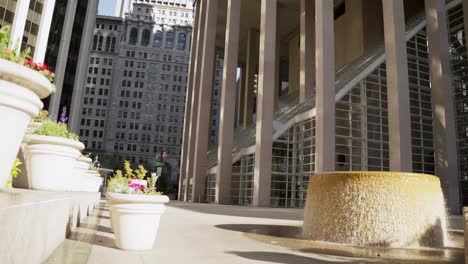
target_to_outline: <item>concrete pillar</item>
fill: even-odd
[[[280,9],[278,5],[277,9],[276,22],[276,50],[275,71],[275,86],[274,91],[275,89],[274,100],[274,107],[275,113],[278,109],[279,105],[279,98],[281,86],[280,69],[280,51],[281,37],[280,24],[281,26],[280,19]]]
[[[246,80],[245,82],[246,76],[246,67],[247,66],[243,65],[240,70],[241,72],[240,81],[239,79],[240,84],[239,91],[238,105],[237,110],[237,127],[243,127],[244,115],[244,105],[245,101],[246,85]]]
[[[44,0],[43,4],[43,8],[41,16],[39,28],[35,49],[33,60],[37,62],[43,63],[44,61],[49,36],[50,28],[54,10],[55,4],[55,0]]]
[[[218,164],[217,168],[215,202],[222,204],[229,204],[231,201],[231,187],[232,165],[232,150],[234,131],[235,103],[236,85],[239,39],[240,13],[241,1],[235,0],[228,0],[227,11],[226,36],[225,40],[224,59],[223,71],[222,88],[220,104],[220,116],[218,148]]]
[[[459,178],[457,153],[455,115],[454,111],[455,107],[452,86],[450,57],[449,48],[446,9],[444,0],[425,0],[426,24],[428,37],[431,86],[433,115],[435,158],[435,173],[439,176],[447,203],[449,209],[451,214],[460,214]]]
[[[207,1],[200,1],[200,5],[198,10],[195,12],[199,12],[198,22],[197,39],[197,47],[195,55],[195,62],[193,74],[194,81],[193,82],[193,94],[192,98],[188,98],[191,102],[191,121],[188,128],[188,139],[186,169],[184,201],[188,201],[192,199],[189,197],[190,181],[193,175],[195,150],[196,135],[197,127],[198,116],[197,114],[199,101],[200,91],[201,62],[204,48],[203,41],[205,33],[205,25],[206,15]]]
[[[183,136],[182,148],[181,155],[181,161],[179,177],[179,186],[178,193],[179,201],[182,193],[182,188],[186,174],[186,169],[188,157],[188,147],[190,139],[189,136],[189,127],[193,117],[191,109],[192,103],[192,98],[194,95],[194,70],[196,62],[196,53],[198,46],[198,35],[194,34],[191,41],[191,48],[189,68],[186,98],[184,119]],[[199,26],[199,12],[195,12],[195,16],[193,32],[197,33]],[[200,1],[196,1],[196,10],[198,11],[200,7]]]
[[[79,111],[81,99],[83,94],[83,90],[85,86],[89,62],[90,52],[92,44],[94,33],[94,29],[96,25],[96,19],[98,3],[98,0],[88,0],[85,19],[80,47],[79,56],[75,78],[74,87],[72,96],[72,100],[70,109],[69,128],[70,131],[76,133],[78,132],[78,125],[80,118],[81,113]]]
[[[57,59],[57,63],[55,69],[56,78],[54,82],[56,87],[56,91],[51,96],[51,98],[48,111],[49,111],[49,117],[53,120],[57,120],[58,116],[59,116],[61,95],[65,76],[69,50],[73,28],[75,16],[77,5],[77,1],[71,1],[67,3],[65,18],[61,34],[61,39]]]
[[[409,93],[407,55],[405,35],[405,28],[404,7],[403,0],[383,0],[384,33],[385,41],[387,72],[388,115],[389,135],[390,165],[390,171],[395,171],[412,172],[412,167],[411,127],[410,118]]]
[[[22,39],[24,34],[25,26],[26,21],[29,8],[30,0],[17,0],[14,17],[13,22],[11,26],[10,34],[11,48],[15,48],[17,44],[18,51],[21,47]]]
[[[463,0],[462,5],[463,5],[464,23],[465,40],[467,43],[464,44],[468,47],[468,4],[468,0]]]
[[[335,68],[334,25],[334,10],[333,1],[325,0],[316,0],[315,5],[316,17],[315,15],[316,63],[316,132],[315,143],[316,147],[315,160],[315,171],[320,172],[335,171]]]
[[[255,98],[254,88],[255,82],[255,74],[257,73],[258,53],[258,32],[253,28],[251,28],[248,33],[247,48],[247,57],[245,85],[244,107],[243,114],[243,122],[242,126],[245,128],[252,124],[253,115]]]
[[[252,205],[257,206],[266,207],[270,206],[272,159],[273,127],[272,128],[274,113],[274,100],[276,48],[276,30],[277,0],[261,0],[260,44],[259,51],[259,71],[257,101],[256,138],[255,155],[255,164],[253,185],[253,200]]]
[[[313,94],[314,78],[313,78],[315,70],[315,50],[314,21],[314,2],[306,0],[300,0],[300,103],[314,95]]]
[[[209,142],[209,132],[211,121],[210,117],[212,100],[212,93],[214,85],[215,46],[216,38],[216,24],[218,8],[218,0],[208,0],[207,5],[205,25],[205,32],[203,40],[203,54],[201,62],[202,63],[200,83],[198,108],[195,114],[197,114],[197,125],[195,143],[195,147],[192,195],[192,202],[201,202],[204,196],[205,179],[207,172],[207,154]]]

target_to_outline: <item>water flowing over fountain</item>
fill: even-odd
[[[447,231],[447,219],[444,199],[439,179],[434,176],[425,174],[378,171],[380,172],[342,172],[320,173],[310,178],[304,218],[303,232],[306,238],[312,240],[364,246],[395,247],[443,247],[447,245],[448,238]]]

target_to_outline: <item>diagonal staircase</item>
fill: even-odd
[[[337,102],[350,92],[352,88],[381,65],[385,60],[385,50],[383,45],[367,53],[341,68],[336,71],[336,91],[335,102]],[[283,135],[295,124],[315,116],[315,98],[314,96],[299,104],[299,93],[294,93],[289,95],[281,97],[273,124],[273,142]],[[256,125],[254,124],[245,129],[235,129],[232,154],[232,164],[236,162],[243,156],[251,154],[255,152],[255,147]],[[424,14],[419,14],[407,23],[406,40],[409,40],[425,27],[425,19]],[[217,146],[211,146],[208,152],[208,173],[212,174],[216,173],[217,159]],[[452,6],[460,1],[453,1],[448,5]]]

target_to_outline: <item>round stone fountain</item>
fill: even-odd
[[[305,237],[312,240],[364,246],[395,247],[444,247],[447,242],[447,225],[445,205],[439,179],[431,175],[411,173],[383,172],[333,172],[331,173],[320,173],[310,178],[304,218],[303,232]]]

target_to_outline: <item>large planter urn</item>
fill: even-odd
[[[74,179],[74,183],[71,190],[74,191],[97,192],[102,184],[103,180],[97,172],[89,169],[92,159],[84,156],[78,158],[75,168],[75,174],[73,175]]]
[[[119,249],[136,251],[149,250],[153,248],[159,226],[160,218],[165,210],[165,203],[169,202],[169,197],[162,195],[150,195],[126,194],[107,192],[105,197],[110,200],[109,204],[111,216],[111,222],[115,236],[115,241],[116,245]]]
[[[29,185],[31,189],[42,190],[65,191],[69,191],[75,182],[74,178],[75,168],[77,160],[85,146],[79,141],[58,137],[38,135],[30,135],[25,138],[28,143],[25,149],[26,153],[29,178]]]
[[[37,116],[43,105],[40,99],[48,96],[54,88],[47,78],[37,72],[19,64],[2,59],[0,59],[0,119],[3,125],[0,131],[0,160],[1,164],[0,169],[0,188],[4,187],[14,163],[27,127],[32,118]]]

